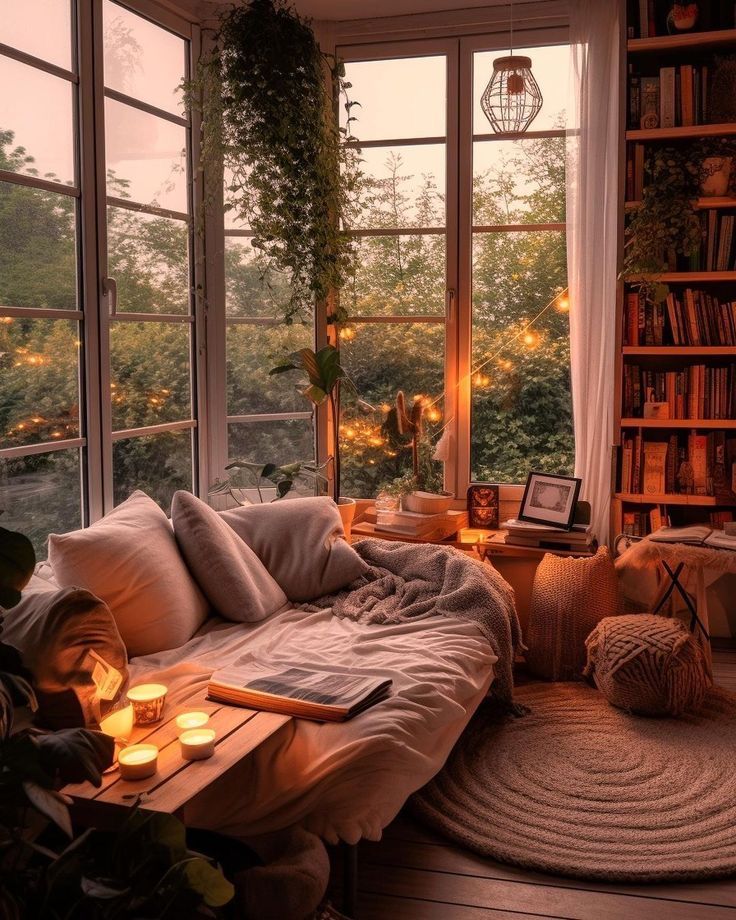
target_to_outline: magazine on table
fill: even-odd
[[[208,696],[210,700],[261,710],[265,710],[318,721],[346,721],[388,696],[392,681],[388,678],[372,676],[358,676],[330,670],[288,665],[280,667],[258,662],[249,662],[246,666],[224,668],[213,673],[208,685]]]

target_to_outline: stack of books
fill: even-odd
[[[551,526],[531,523],[515,519],[511,519],[500,525],[506,532],[504,543],[511,545],[544,549],[585,553],[594,552],[597,547],[597,540],[592,536],[592,524],[574,524],[571,530],[565,530]]]
[[[364,520],[375,527],[375,532],[428,540],[440,540],[449,538],[468,525],[468,515],[466,511],[448,511],[432,514],[426,514],[401,510],[380,514],[380,520],[375,508],[368,508],[364,515]]]

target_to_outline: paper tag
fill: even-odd
[[[96,686],[97,690],[96,696],[100,699],[105,700],[113,700],[116,696],[122,684],[123,678],[121,673],[94,650],[90,650],[89,654],[95,662],[92,672],[92,679]]]

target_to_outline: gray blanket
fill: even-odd
[[[490,694],[506,705],[512,703],[514,649],[521,646],[521,631],[515,607],[513,590],[492,566],[453,548],[429,544],[414,544],[367,539],[354,545],[354,549],[371,567],[369,571],[345,590],[321,598],[306,606],[319,608],[332,607],[334,615],[365,623],[394,623],[420,619],[439,614],[469,620],[475,624],[488,641],[498,661],[494,668],[496,676]]]

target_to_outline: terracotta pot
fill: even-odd
[[[704,197],[722,197],[727,196],[733,163],[733,156],[712,156],[704,159],[701,165],[701,192]]]
[[[341,497],[338,503],[338,508],[342,521],[345,533],[345,537],[349,542],[351,535],[351,527],[356,511],[356,502],[354,499]]]

